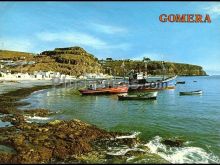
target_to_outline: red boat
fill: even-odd
[[[78,91],[83,95],[90,95],[105,94],[112,94],[127,93],[128,91],[128,87],[126,86],[120,86],[116,87],[103,88],[89,89],[83,89]]]

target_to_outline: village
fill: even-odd
[[[21,68],[21,72],[16,73],[12,73],[11,70],[8,69],[8,66],[12,67],[15,66],[20,66],[22,67],[24,65],[31,65],[35,64],[35,61],[25,61],[19,60],[15,61],[11,60],[0,60],[0,81],[9,81],[28,80],[51,80],[55,78],[58,78],[62,80],[66,80],[89,79],[105,79],[112,78],[112,76],[106,74],[100,73],[86,73],[83,75],[76,77],[77,76],[72,76],[53,71],[35,71],[32,73],[23,73]]]

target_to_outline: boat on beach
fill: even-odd
[[[156,100],[158,92],[156,91],[154,92],[147,92],[136,94],[119,94],[118,96],[118,100]]]
[[[198,90],[196,91],[183,92],[179,92],[180,95],[200,95],[204,92],[202,90]]]

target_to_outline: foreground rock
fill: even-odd
[[[183,145],[183,143],[184,141],[180,139],[173,139],[175,140],[165,139],[167,140],[163,140],[162,143],[171,147],[182,147]]]
[[[103,130],[99,129],[92,125],[89,125],[78,120],[64,121],[58,121],[60,120],[44,124],[42,124],[21,122],[12,128],[0,128],[0,134],[1,138],[0,140],[0,144],[13,148],[16,152],[16,154],[0,154],[0,163],[47,163],[55,160],[58,161],[64,161],[71,158],[72,160],[76,159],[74,157],[87,153],[93,150],[92,142],[99,139],[109,139],[114,137],[116,135],[113,133],[109,133]]]
[[[31,116],[46,117],[54,114],[47,110],[43,109],[25,110],[18,110],[17,106],[25,105],[28,103],[18,102],[22,98],[26,97],[34,91],[47,88],[51,86],[39,86],[41,87],[26,88],[0,95],[0,112],[1,116],[0,119],[4,122],[9,122],[13,125],[9,127],[0,127],[0,164],[11,163],[52,163],[126,163],[129,158],[135,156],[137,160],[140,155],[145,160],[153,163],[155,155],[146,155],[147,151],[146,149],[134,149],[139,142],[139,140],[135,137],[120,133],[108,132],[98,128],[93,125],[87,124],[79,120],[73,120],[67,121],[55,120],[48,123],[31,123],[26,120],[27,116]],[[123,152],[125,146],[128,150],[122,155],[108,154],[114,152],[114,148],[122,148]],[[161,161],[155,163],[167,163],[165,160],[161,159]],[[1,150],[2,147],[8,150]]]

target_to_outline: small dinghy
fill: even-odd
[[[157,97],[158,92],[157,91],[155,92],[147,92],[139,94],[122,94],[118,95],[118,100],[155,100]]]
[[[179,92],[180,95],[201,95],[203,93],[202,90],[198,90],[196,91],[183,92]]]
[[[185,81],[177,81],[176,84],[185,84]]]

